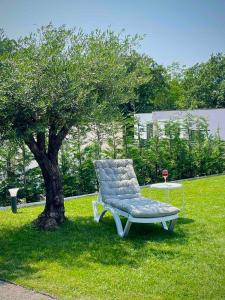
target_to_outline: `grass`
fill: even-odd
[[[69,221],[54,232],[46,232],[38,231],[29,224],[44,207],[37,207],[20,209],[18,214],[14,215],[9,211],[0,211],[0,278],[11,281],[36,290],[48,293],[60,299],[181,299],[225,299],[225,199],[225,176],[214,177],[185,182],[185,198],[186,218],[181,216],[176,226],[173,234],[163,231],[159,224],[133,224],[128,237],[123,240],[116,235],[114,221],[108,213],[100,224],[93,222],[91,202],[95,197],[87,197],[74,201],[66,202],[66,210]],[[142,193],[146,196],[153,196],[163,200],[163,192],[150,191],[147,187]],[[180,206],[180,191],[176,190],[171,193],[173,204]]]

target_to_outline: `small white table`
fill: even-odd
[[[177,189],[182,189],[182,205],[181,209],[184,214],[184,189],[183,184],[170,182],[164,182],[162,183],[158,183],[152,184],[151,183],[150,188],[154,189],[165,190],[164,196],[165,200],[168,199],[167,200],[170,204],[170,190]],[[166,190],[167,191],[167,198],[166,196]]]

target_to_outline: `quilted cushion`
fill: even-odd
[[[160,217],[167,216],[179,213],[179,209],[168,204],[142,197],[137,198],[127,199],[126,199],[119,201],[115,198],[107,199],[107,203],[114,207],[126,212],[132,216],[134,217],[141,218],[155,218]]]
[[[97,176],[100,184],[100,189],[103,201],[108,201],[106,200],[113,197],[111,196],[115,196],[119,199],[124,199],[129,198],[140,197],[140,188],[133,167],[133,163],[131,159],[108,159],[106,160],[98,160],[94,162],[95,167]]]

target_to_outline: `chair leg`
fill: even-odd
[[[166,221],[162,221],[161,223],[163,227],[164,230],[168,230],[168,225],[167,227]]]
[[[173,219],[175,220],[171,220],[169,224],[169,229],[168,230],[172,232],[173,232],[175,224],[176,224],[177,220],[178,219]]]
[[[92,203],[93,207],[94,219],[97,223],[98,222],[102,219],[104,215],[107,211],[108,210],[104,209],[103,210],[99,215],[97,207],[99,204],[97,201],[93,201]]]
[[[97,201],[93,201],[92,203],[93,207],[94,219],[96,222],[99,222],[107,211],[109,210],[112,214],[115,221],[117,232],[120,237],[123,237],[128,235],[132,222],[131,223],[128,219],[127,221],[124,230],[122,224],[122,223],[119,216],[115,210],[111,208],[107,207],[107,210],[105,207],[101,213],[98,213],[97,205],[98,207],[99,203]]]
[[[129,232],[132,222],[131,222],[128,220],[127,220],[124,231],[123,237],[127,236]]]
[[[165,230],[169,230],[167,231],[173,232],[175,225],[177,221],[177,219],[174,219],[169,222],[169,226],[168,227],[166,221],[161,222],[164,229]]]
[[[111,212],[115,221],[117,232],[120,237],[124,237],[128,235],[131,225],[131,221],[130,223],[129,218],[127,221],[124,230],[123,228],[121,220],[118,214],[113,210],[111,210]]]
[[[113,211],[112,210],[113,217],[115,221],[117,232],[120,237],[123,237],[124,235],[122,224],[122,223],[118,214]]]

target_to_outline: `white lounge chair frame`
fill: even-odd
[[[128,235],[130,228],[132,223],[161,223],[164,230],[170,231],[172,232],[174,228],[176,222],[178,218],[178,214],[176,214],[168,216],[152,218],[136,218],[127,213],[123,211],[113,207],[108,204],[104,203],[102,200],[100,192],[99,191],[99,196],[97,201],[92,201],[93,207],[94,219],[96,222],[100,222],[100,221],[103,217],[107,211],[111,212],[115,221],[117,232],[120,237],[124,237]],[[125,227],[123,228],[120,216],[127,218],[127,221]],[[98,210],[98,206],[102,206],[103,210],[99,214]],[[170,223],[167,225],[166,221]]]

